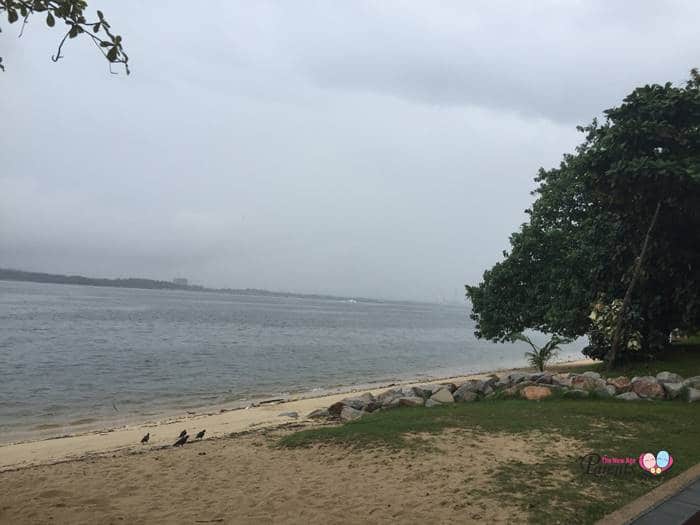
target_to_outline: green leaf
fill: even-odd
[[[46,22],[49,27],[54,27],[55,25],[55,19],[52,13],[49,12],[47,15]]]
[[[100,21],[102,21],[104,20],[104,16],[102,12],[103,11],[97,10],[97,14]]]
[[[93,27],[93,31],[94,33],[98,33],[100,28],[100,23],[96,23]]]
[[[118,48],[115,46],[111,48],[107,54],[107,58],[110,62],[114,62],[117,58],[118,54]]]
[[[73,25],[70,30],[69,33],[69,38],[75,38],[78,34],[79,30],[79,26],[75,25]]]
[[[8,10],[8,19],[9,23],[13,23],[17,21],[18,20],[18,16],[17,12],[13,9],[9,9],[11,10]]]

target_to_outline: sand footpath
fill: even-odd
[[[305,416],[314,410],[327,407],[351,394],[345,393],[299,399],[273,404],[265,404],[248,408],[197,415],[189,415],[161,422],[141,423],[113,429],[42,440],[8,444],[0,446],[0,472],[5,471],[102,455],[119,451],[127,452],[172,445],[182,430],[187,430],[191,436],[202,429],[206,429],[206,438],[219,437],[231,434],[278,426],[296,421],[306,421]],[[429,382],[463,382],[469,379],[486,377],[490,372],[465,376],[436,379]],[[369,392],[377,394],[389,388],[385,386],[379,388],[352,391],[354,395]],[[585,359],[559,364],[569,366],[590,364],[594,361]],[[150,433],[150,443],[141,446],[140,440],[146,433]],[[286,412],[297,412],[300,419],[279,415]],[[427,383],[423,382],[400,383],[401,387]]]

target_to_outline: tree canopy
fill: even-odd
[[[122,37],[114,33],[101,11],[96,11],[96,20],[87,20],[85,13],[87,2],[83,0],[0,0],[0,17],[6,13],[8,23],[13,24],[17,22],[22,25],[20,36],[31,18],[36,15],[43,14],[46,25],[52,28],[62,21],[66,26],[64,34],[57,47],[57,51],[51,58],[55,62],[63,58],[62,51],[67,40],[82,36],[89,38],[110,64],[119,64],[123,66],[127,74],[129,74],[129,59],[122,46]],[[0,69],[5,69],[0,55]]]
[[[573,154],[567,154],[558,168],[540,171],[535,180],[539,183],[527,223],[510,236],[511,247],[501,262],[485,272],[481,284],[465,287],[472,304],[477,336],[499,341],[512,340],[512,335],[529,328],[571,337],[589,334],[591,343],[584,352],[595,357],[605,357],[612,344],[609,331],[600,332],[593,311],[609,311],[624,317],[623,339],[627,343],[641,336],[640,352],[646,355],[662,345],[673,328],[690,329],[700,326],[700,76],[695,69],[686,85],[647,85],[633,90],[619,106],[605,111],[603,124],[595,120],[588,126],[579,128],[586,138]],[[630,305],[619,306],[629,287]],[[639,266],[634,288],[630,287],[635,267]],[[633,352],[639,346],[630,344],[624,347]]]

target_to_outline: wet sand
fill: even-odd
[[[206,428],[206,438],[218,437],[265,428],[271,428],[298,420],[281,414],[287,412],[298,412],[300,422],[313,410],[325,407],[349,396],[345,393],[299,399],[278,403],[266,404],[249,408],[181,416],[162,421],[136,424],[113,429],[84,433],[57,438],[0,445],[0,472],[14,469],[78,459],[115,452],[135,452],[147,448],[154,448],[172,445],[182,430],[187,430],[193,438],[196,432]],[[477,374],[466,376],[439,379],[432,382],[463,382],[468,379],[485,377],[490,374]],[[567,366],[591,364],[590,359],[566,363]],[[355,393],[371,392],[376,394],[385,390],[386,386],[369,390],[360,390]],[[147,433],[151,433],[148,445],[140,445],[140,439]],[[405,385],[426,384],[413,382]]]

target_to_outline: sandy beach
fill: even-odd
[[[562,458],[581,445],[563,439],[553,447],[548,436],[535,431],[516,440],[511,436],[456,429],[437,434],[414,436],[430,444],[437,453],[425,454],[413,449],[389,452],[379,449],[352,451],[339,446],[323,445],[294,449],[278,448],[278,438],[305,426],[323,424],[304,418],[308,413],[348,396],[347,392],[222,412],[174,418],[160,423],[149,423],[58,438],[10,444],[0,447],[0,523],[64,523],[68,524],[119,523],[392,523],[398,521],[447,523],[472,522],[514,523],[525,519],[521,510],[488,494],[491,467],[506,461],[538,462],[538,451],[547,448],[549,454]],[[171,446],[183,428],[192,434],[206,428],[206,438],[178,449]],[[487,376],[487,373],[438,380],[456,382]],[[140,439],[148,431],[152,440],[141,446]],[[283,412],[298,412],[299,419],[279,415]],[[588,360],[565,363],[569,366],[588,364]],[[481,491],[478,498],[469,497],[475,489]],[[376,394],[386,387],[369,390]]]
[[[10,470],[98,456],[115,452],[135,452],[172,445],[182,430],[187,430],[192,434],[206,428],[206,438],[215,438],[233,434],[274,427],[291,423],[312,424],[304,417],[314,410],[328,406],[348,396],[348,392],[329,395],[296,399],[284,402],[265,404],[248,408],[213,412],[205,410],[200,414],[191,415],[186,414],[156,422],[148,422],[50,439],[13,443],[0,446],[0,472]],[[463,382],[468,379],[484,377],[493,372],[465,376],[440,378],[432,382]],[[371,392],[375,394],[385,390],[388,386],[371,389],[349,390],[355,393]],[[584,359],[566,363],[567,366],[584,365],[593,361]],[[151,433],[148,445],[140,445],[140,439],[147,433]],[[281,415],[287,412],[297,412],[299,419]],[[400,383],[404,385],[425,384],[422,382]]]

